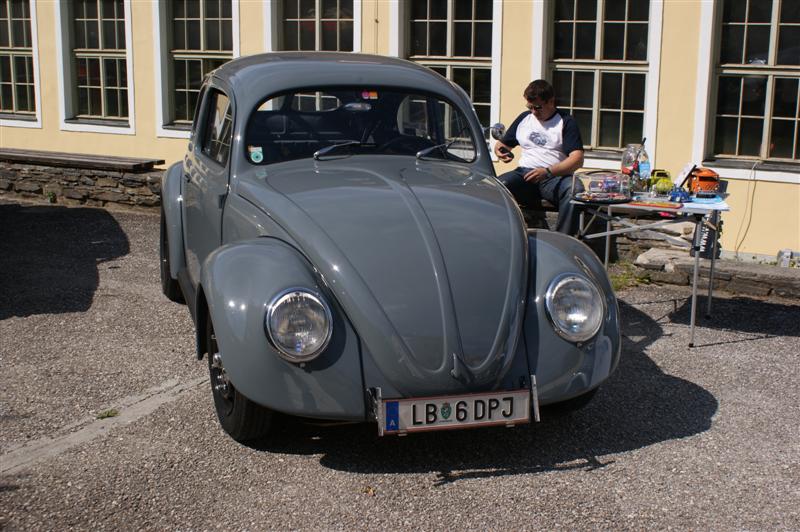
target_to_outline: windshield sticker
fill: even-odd
[[[257,164],[263,162],[263,152],[261,146],[248,146],[248,150],[250,159],[253,163]]]
[[[361,95],[363,99],[378,99],[378,95],[377,91],[371,91],[366,90],[362,91]]]

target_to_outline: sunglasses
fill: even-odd
[[[538,111],[542,109],[544,107],[541,105],[535,105],[530,102],[529,101],[526,105],[527,108],[531,110],[535,110]]]

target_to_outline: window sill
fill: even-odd
[[[165,130],[171,131],[186,132],[191,132],[192,125],[188,124],[167,124],[161,127]]]
[[[785,172],[800,173],[800,161],[796,163],[781,161],[772,161],[737,159],[708,159],[703,161],[702,165],[711,167],[745,169],[750,170],[754,168],[758,170],[769,171],[780,171]]]
[[[702,165],[717,172],[722,179],[775,182],[800,185],[800,164],[770,161],[760,161],[737,159],[711,159],[703,161]]]
[[[24,122],[36,122],[38,118],[34,115],[24,114],[4,113],[0,113],[0,120],[6,120]]]
[[[105,127],[126,128],[130,128],[130,123],[126,120],[97,119],[87,118],[71,118],[64,121],[65,124],[74,125],[79,125],[98,126]]]

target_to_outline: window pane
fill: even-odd
[[[792,153],[796,122],[784,120],[772,120],[772,126],[770,152],[769,157],[792,158]]]
[[[718,96],[717,103],[717,114],[738,114],[739,110],[741,82],[741,77],[735,77],[725,76],[719,78]]]
[[[312,19],[316,17],[316,9],[315,0],[300,0],[300,17],[303,18],[312,18]]]
[[[95,0],[87,0],[82,4],[84,4],[85,14],[86,18],[98,18],[97,4]]]
[[[453,24],[454,30],[454,46],[453,55],[458,56],[472,56],[471,45],[471,37],[472,25],[469,23],[457,22]]]
[[[593,103],[594,72],[575,72],[574,100],[573,105],[580,107],[592,107]]]
[[[232,24],[228,21],[221,22],[223,38],[222,43],[222,50],[227,51],[233,51],[232,38]]]
[[[742,115],[763,116],[765,103],[767,77],[745,77],[742,95]]]
[[[791,26],[781,25],[779,31],[779,39],[777,59],[777,64],[784,65],[800,65],[800,26]]]
[[[648,28],[647,24],[628,24],[628,30],[626,52],[626,59],[631,60],[647,60],[647,50]]]
[[[471,20],[473,15],[472,10],[472,0],[455,0],[454,11],[454,20]]]
[[[772,0],[750,0],[749,3],[748,22],[757,22],[768,23],[771,21],[772,7]],[[784,3],[789,3],[797,0],[784,0]]]
[[[339,0],[339,18],[348,19],[353,18],[353,0]]]
[[[283,18],[298,18],[299,10],[299,5],[298,0],[283,0]]]
[[[103,30],[103,36],[102,40],[104,49],[117,49],[116,40],[116,25],[114,21],[106,20],[102,22]]]
[[[429,0],[430,8],[430,19],[437,20],[447,20],[447,0]]]
[[[475,18],[477,20],[493,20],[493,7],[492,2],[479,0],[476,0],[475,5],[475,11],[476,9]]]
[[[100,63],[99,59],[87,59],[88,67],[88,81],[89,85],[94,86],[100,86]]]
[[[95,49],[99,48],[99,35],[98,22],[95,20],[86,21],[86,47],[91,49]]]
[[[412,44],[411,55],[427,55],[427,22],[413,22],[411,30],[411,42]]]
[[[228,19],[232,18],[232,0],[220,0],[222,8],[222,18]]]
[[[106,103],[105,115],[108,116],[119,117],[119,108],[117,98],[117,91],[113,89],[105,89],[105,105]]]
[[[744,40],[744,26],[723,26],[722,33],[720,60],[721,64],[730,63],[742,63],[742,56]]]
[[[411,19],[427,19],[427,0],[412,0],[411,9]]]
[[[0,56],[0,82],[6,83],[10,83],[12,79],[11,72],[11,60],[10,56]]]
[[[626,0],[605,0],[605,21],[624,21],[625,19]]]
[[[100,88],[89,88],[89,114],[93,115],[102,116],[102,97]]]
[[[557,105],[567,107],[572,106],[571,90],[572,82],[572,72],[566,71],[555,71],[553,74],[553,84],[555,95]]]
[[[595,20],[597,11],[597,0],[577,0],[577,13],[576,20]]]
[[[628,15],[628,20],[635,21],[649,21],[649,10],[650,4],[649,0],[629,0]]]
[[[187,93],[178,91],[175,96],[175,120],[189,120],[189,112],[187,100]]]
[[[197,50],[201,50],[201,35],[200,20],[191,20],[186,22],[186,49]]]
[[[446,55],[447,24],[437,22],[429,24],[430,32],[430,46],[429,55]]]
[[[173,21],[172,44],[172,50],[181,50],[186,49],[185,32],[185,23],[182,21]]]
[[[746,1],[740,0],[724,0],[723,13],[723,22],[745,22]]]
[[[219,12],[219,0],[204,0],[205,6],[205,18],[219,18],[220,13]]]
[[[600,112],[600,145],[607,147],[620,147],[619,144],[620,112]]]
[[[185,4],[186,8],[185,13],[187,18],[200,18],[200,4],[199,0],[185,0]]]
[[[736,155],[736,145],[738,122],[736,118],[718,117],[716,123],[715,153],[726,155]]]
[[[798,93],[798,79],[777,78],[775,81],[775,91],[773,105],[773,116],[780,117],[786,117],[795,118],[797,113]]]
[[[574,4],[573,0],[556,0],[555,11],[555,20],[574,20]]]
[[[300,50],[314,50],[316,46],[316,29],[314,21],[301,21],[299,24],[300,40],[299,47],[300,45]]]
[[[780,22],[785,23],[800,23],[800,2],[794,1],[788,1],[784,0],[781,4],[780,11]]]
[[[453,68],[452,81],[461,87],[469,96],[471,93],[471,86],[470,70],[466,68]]]
[[[604,23],[603,50],[603,59],[623,59],[624,37],[625,26],[624,23]]]
[[[749,26],[747,33],[747,42],[746,57],[747,63],[766,64],[768,61],[770,26]]]
[[[739,155],[754,156],[760,156],[762,136],[763,120],[759,119],[753,119],[743,118],[741,121],[740,144]]]
[[[477,68],[473,69],[474,83],[474,92],[472,96],[473,102],[484,103],[490,103],[491,99],[491,69],[486,69]]]
[[[633,74],[625,74],[625,89],[624,108],[628,110],[644,110],[645,86],[645,75]]]
[[[353,51],[353,21],[345,21],[340,23],[339,27],[340,31],[339,38],[340,36],[340,51]]]
[[[0,47],[4,47],[10,45],[10,37],[9,33],[8,26],[3,20],[0,24]]]
[[[593,112],[585,110],[576,110],[572,113],[577,123],[582,139],[585,144],[590,142],[591,138],[591,132],[593,116]]]
[[[204,25],[205,27],[205,48],[208,50],[221,50],[220,28],[217,20],[206,20]]]
[[[283,50],[294,51],[298,50],[298,31],[296,22],[288,21],[284,21],[283,26]]]
[[[118,87],[117,64],[115,59],[104,59],[104,82],[106,86],[113,87]]]
[[[89,105],[88,100],[89,98],[88,93],[88,89],[78,89],[78,114],[83,115],[89,114]]]
[[[202,84],[204,74],[201,61],[197,60],[187,61],[188,85],[189,88],[198,90]]]
[[[602,73],[601,80],[601,107],[607,109],[618,109],[621,107],[622,85],[622,74],[616,73]]]
[[[174,74],[175,84],[176,88],[183,88],[187,86],[187,77],[186,70],[187,68],[186,61],[180,60],[174,60]]]
[[[16,96],[17,110],[23,111],[28,110],[30,103],[28,99],[28,95],[27,86],[23,85],[17,85],[16,90]]]
[[[572,23],[555,23],[555,32],[554,55],[556,59],[563,58],[572,58],[573,25]]]
[[[492,43],[492,23],[475,23],[475,47],[474,56],[479,57],[491,57]]]
[[[321,50],[330,51],[336,51],[338,47],[337,28],[337,21],[323,21],[321,24]]]
[[[321,0],[321,17],[333,19],[337,18],[338,13],[337,0]]]
[[[643,113],[623,113],[623,127],[622,146],[633,143],[640,143],[643,137]]]
[[[590,59],[595,58],[595,34],[596,24],[592,23],[578,23],[576,26],[576,43],[575,58]]]

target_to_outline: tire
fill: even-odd
[[[565,401],[550,404],[542,407],[542,412],[543,416],[554,417],[563,417],[571,414],[583,408],[591,402],[598,390],[598,388],[596,388],[584,394]]]
[[[208,355],[208,361],[211,385],[215,409],[220,423],[223,429],[227,433],[235,440],[242,443],[263,438],[268,434],[272,423],[272,411],[251,401],[234,388],[227,376],[220,356],[210,315],[206,321],[206,332],[205,336]]]
[[[164,211],[162,206],[160,220],[160,243],[159,247],[160,265],[160,275],[162,291],[165,296],[170,300],[177,303],[186,303],[179,284],[171,275],[169,257],[169,244]]]

